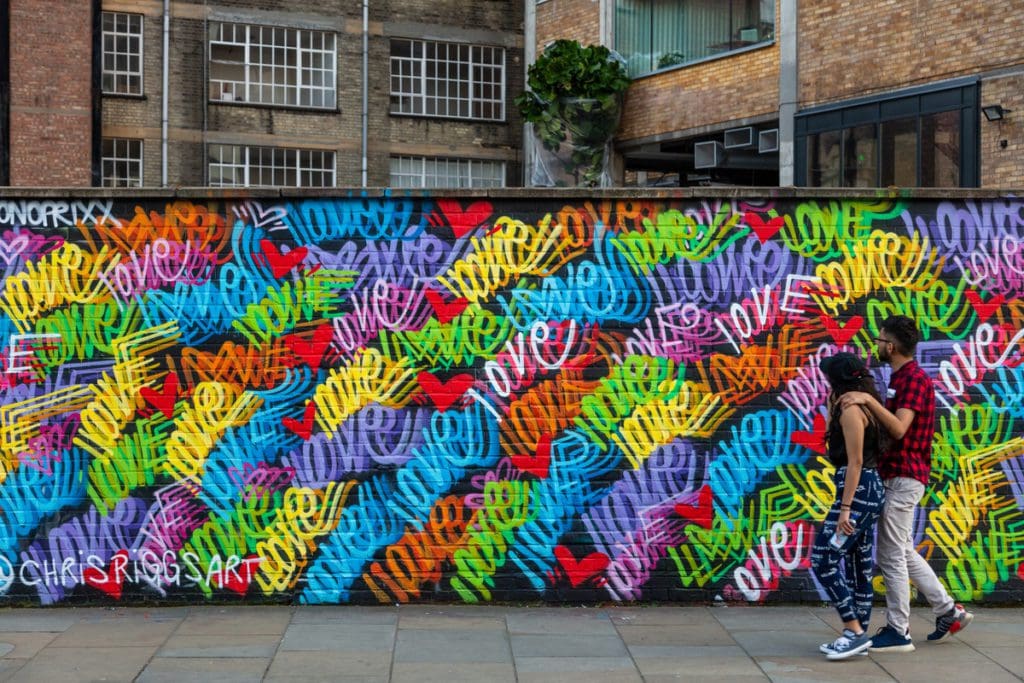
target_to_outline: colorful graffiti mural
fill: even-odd
[[[919,358],[934,379],[940,406],[931,484],[916,523],[919,547],[958,599],[975,601],[1021,600],[1024,587],[1024,202],[1011,198],[946,201],[887,198],[673,200],[383,197],[323,199],[0,200],[0,362],[0,600],[12,603],[244,600],[312,603],[521,600],[821,600],[807,563],[815,525],[832,501],[831,469],[823,455],[823,406],[827,391],[818,360],[842,348],[868,357],[880,321],[890,314],[911,314],[924,330]]]

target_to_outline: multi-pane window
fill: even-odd
[[[142,187],[143,144],[141,140],[115,138],[103,138],[102,143],[102,182],[104,187]]]
[[[259,104],[330,109],[336,107],[336,35],[330,32],[266,26],[211,22],[209,29],[209,98],[218,101],[241,101]]]
[[[505,164],[500,161],[399,156],[390,159],[390,186],[396,188],[478,188],[501,187],[505,186]]]
[[[978,166],[977,129],[979,117],[976,83],[966,85],[897,93],[810,110],[795,117],[795,134],[797,161],[795,171],[797,184],[819,187],[969,187],[977,184]]]
[[[628,74],[636,76],[677,65],[700,60],[772,40],[774,36],[775,0],[616,0],[615,48],[626,59]]]
[[[490,120],[505,120],[504,92],[505,88],[505,49],[498,47],[404,39],[391,39],[391,113],[422,116]]]
[[[333,187],[335,183],[335,153],[331,151],[217,144],[210,144],[208,148],[209,185],[223,187]]]
[[[104,93],[115,94],[141,95],[143,91],[142,84],[142,33],[143,15],[114,12],[102,12],[102,40],[103,50],[102,89]]]

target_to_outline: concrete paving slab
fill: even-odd
[[[184,681],[202,681],[202,683],[251,683],[262,679],[270,663],[270,659],[252,658],[172,658],[157,657],[152,659],[139,675],[135,683],[180,683]]]
[[[72,647],[68,648],[48,648],[41,654],[30,660],[7,680],[13,683],[38,683],[42,682],[81,683],[97,681],[133,681],[148,663],[154,652],[153,647]]]
[[[492,630],[505,631],[507,627],[504,616],[480,617],[465,616],[421,615],[411,615],[401,614],[399,622],[399,628],[404,629],[458,630]]]
[[[730,631],[732,637],[751,657],[805,657],[820,654],[818,648],[820,644],[835,638],[834,632],[823,625],[819,630],[796,630],[782,627],[777,631],[758,630],[754,631],[746,631],[734,630]]]
[[[6,632],[63,632],[79,621],[79,617],[72,610],[55,610],[51,612],[47,610],[13,609],[0,610],[0,635]]]
[[[958,659],[939,658],[916,651],[902,655],[895,653],[884,656],[871,655],[885,671],[898,681],[961,681],[965,680],[989,683],[1020,683],[1021,678],[977,652],[975,656]]]
[[[776,683],[790,683],[825,682],[832,681],[845,683],[854,680],[858,683],[892,683],[894,679],[871,657],[855,656],[846,660],[830,661],[820,654],[816,657],[778,657],[754,658],[755,663]]]
[[[158,651],[159,657],[210,658],[273,658],[280,644],[280,637],[271,635],[256,635],[241,633],[224,635],[175,635],[168,639]]]
[[[959,640],[969,645],[976,646],[983,644],[990,646],[1007,646],[1024,644],[1024,623],[1020,622],[998,621],[987,621],[976,616],[974,620],[968,628],[957,634],[950,640],[954,641]]]
[[[438,663],[453,662],[501,663],[513,661],[507,636],[504,632],[486,631],[435,631],[411,629],[398,631],[394,658],[394,662],[434,662]]]
[[[512,650],[517,660],[521,657],[612,657],[629,656],[627,648],[618,636],[581,634],[573,633],[570,628],[569,633],[555,634],[511,634]]]
[[[100,647],[122,642],[134,646],[160,646],[178,628],[180,621],[176,620],[162,621],[155,621],[138,618],[120,618],[108,620],[76,623],[55,638],[52,643],[52,647]]]
[[[291,624],[319,624],[339,622],[344,623],[378,625],[397,624],[399,611],[391,606],[372,607],[360,606],[342,606],[303,606],[295,608],[291,620]]]
[[[651,607],[614,607],[606,609],[606,613],[613,623],[637,626],[660,625],[689,625],[707,623],[711,620],[711,608],[703,607],[677,607],[653,606]]]
[[[588,673],[619,673],[625,675],[639,675],[637,668],[629,655],[620,657],[517,657],[515,663],[517,673],[521,676],[531,674]]]
[[[533,673],[520,673],[518,677],[519,683],[627,683],[632,682],[641,683],[645,680],[636,672],[626,672],[615,671],[611,672],[570,672],[548,673],[543,672]]]
[[[11,676],[21,669],[24,665],[28,663],[29,659],[11,658],[0,660],[0,681],[5,682],[9,680]]]
[[[749,675],[712,675],[689,671],[670,674],[647,675],[643,679],[645,683],[674,683],[679,681],[697,683],[764,683],[771,680],[765,674]]]
[[[268,678],[314,680],[375,679],[387,680],[391,665],[391,652],[290,651],[277,653],[267,673]]]
[[[638,656],[635,652],[633,657],[637,668],[646,681],[658,676],[679,676],[690,677],[698,675],[702,677],[739,677],[765,678],[759,667],[739,650],[736,654],[724,654],[710,653],[697,655],[691,652],[674,655],[666,652],[663,656]]]
[[[99,607],[78,609],[73,612],[81,623],[107,622],[113,620],[172,621],[185,619],[193,608],[186,606],[178,607],[127,607],[105,608]]]
[[[509,632],[519,634],[563,634],[569,632],[581,635],[616,635],[615,626],[605,611],[597,610],[567,609],[530,609],[532,610],[510,611],[506,618]]]
[[[1024,681],[1024,649],[1019,646],[995,647],[982,646],[976,647],[977,651],[1014,674],[1020,676]]]
[[[281,651],[356,651],[361,652],[392,651],[395,642],[396,630],[395,625],[355,624],[340,622],[320,624],[292,624],[287,629],[281,644]]]
[[[724,645],[733,645],[734,641],[727,631],[712,621],[711,623],[700,625],[691,624],[683,625],[637,626],[618,624],[617,628],[620,636],[627,645],[667,645],[672,646],[705,645],[709,646]]]
[[[195,635],[249,634],[256,635],[265,635],[282,634],[291,620],[293,609],[288,607],[268,606],[260,606],[218,607],[217,606],[192,608],[182,623],[180,632]]]
[[[634,626],[618,625],[618,632],[620,636],[627,645],[661,645],[684,646],[722,646],[735,645],[735,641],[727,630],[712,619],[708,623],[700,624],[653,626]]]
[[[0,645],[9,646],[3,653],[2,658],[25,659],[35,656],[40,650],[48,645],[59,635],[51,632],[7,632],[0,634]]]
[[[517,680],[515,670],[512,664],[495,662],[485,663],[399,662],[395,662],[390,681],[396,683],[513,683]]]
[[[721,624],[728,629],[757,630],[782,630],[793,627],[812,630],[823,624],[838,622],[838,616],[834,610],[825,613],[826,621],[819,618],[819,612],[810,610],[806,607],[793,607],[783,606],[766,608],[762,606],[731,606],[711,610],[711,615]]]

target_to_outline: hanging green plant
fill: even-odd
[[[598,186],[603,171],[605,150],[619,124],[623,93],[631,83],[624,65],[607,47],[596,45],[584,47],[577,41],[562,39],[550,45],[528,70],[529,89],[514,99],[524,119],[534,125],[534,130],[545,148],[555,153],[569,139],[573,152],[563,161],[566,171],[587,186]]]

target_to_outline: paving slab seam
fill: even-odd
[[[514,682],[519,683],[519,675],[516,655],[511,638],[511,633],[508,620],[508,611],[507,609],[502,612],[502,621],[504,625],[504,629],[505,639],[508,647],[512,665]]]
[[[393,609],[395,612],[395,626],[392,641],[387,678],[389,682],[393,679],[399,634],[401,629],[402,619],[401,611],[397,604]]]
[[[728,607],[717,607],[712,609],[711,608],[710,612],[715,621],[725,630],[729,637],[738,648],[742,650],[749,660],[761,671],[763,676],[769,681],[773,680],[771,676],[751,653],[748,649],[741,644],[734,636],[730,627],[721,621],[717,615],[716,610],[728,609]]]
[[[137,675],[132,679],[137,682],[143,674],[160,652],[164,646],[178,631],[192,613],[193,608],[190,608],[186,611],[184,616],[180,618],[174,629],[166,636],[161,644],[155,648],[152,654],[142,667]]]
[[[277,645],[272,655],[269,657],[261,679],[261,681],[266,679],[273,664],[278,654],[288,632],[289,627],[293,625],[297,609],[295,605],[288,605],[289,617],[287,624],[280,635]]]
[[[633,653],[633,652],[619,628],[619,624],[616,620],[612,618],[612,614],[605,613],[623,644],[635,669],[642,680],[645,679],[641,668],[637,662]]]

